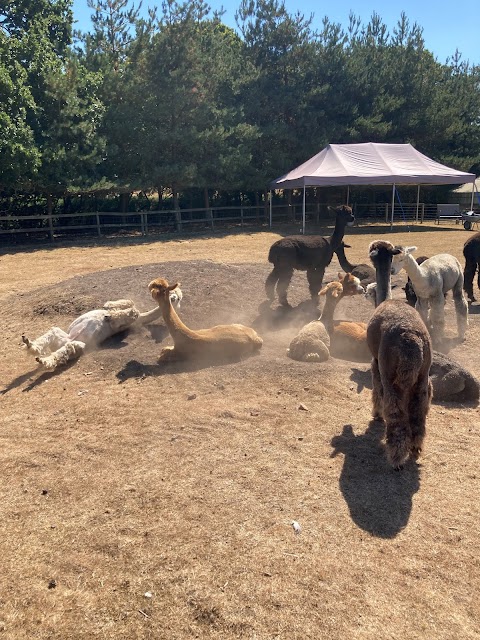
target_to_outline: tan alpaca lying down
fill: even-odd
[[[344,297],[364,293],[364,289],[360,284],[359,279],[349,273],[343,275],[338,273],[340,281],[335,281],[328,284],[321,290],[319,295],[327,297],[320,319],[309,323],[303,327],[293,339],[287,351],[287,355],[292,359],[310,362],[324,362],[329,358],[330,354],[335,356],[333,347],[342,341],[336,332],[336,327],[339,323],[333,321],[334,311],[339,301]]]
[[[161,278],[157,278],[150,283],[148,287],[153,298],[158,304],[163,316],[164,321],[174,342],[174,346],[162,348],[159,358],[159,362],[203,358],[217,358],[234,359],[249,355],[259,350],[262,346],[263,340],[253,329],[240,324],[218,325],[207,329],[191,330],[182,322],[172,306],[169,293],[179,286],[178,284],[169,285],[167,281]]]

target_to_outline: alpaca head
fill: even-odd
[[[346,226],[351,226],[354,224],[355,220],[351,207],[347,205],[341,205],[334,208],[329,206],[328,209],[336,214],[336,220],[341,223],[342,223]]]
[[[342,282],[334,281],[327,284],[319,293],[319,295],[324,296],[331,299],[339,299],[343,296],[343,291]]]
[[[376,282],[375,282],[368,284],[365,291],[365,299],[371,303],[375,308],[376,304]]]
[[[351,296],[360,294],[364,294],[364,289],[360,282],[358,277],[354,276],[350,273],[343,274],[339,272],[338,277],[342,286],[342,296]]]
[[[183,298],[183,294],[181,289],[180,288],[177,284],[176,288],[170,291],[170,300],[175,307],[180,308],[180,304]]]
[[[369,244],[369,256],[372,263],[375,268],[388,273],[391,273],[393,256],[397,255],[401,253],[401,248],[394,246],[390,241],[376,240]]]
[[[170,286],[167,281],[161,278],[157,278],[149,283],[148,288],[153,298],[159,305],[163,305],[170,304],[170,293],[180,286],[178,282]]]
[[[416,246],[404,247],[400,245],[396,245],[395,249],[399,249],[399,253],[393,256],[392,263],[392,274],[398,274],[401,270],[401,269],[405,267],[405,262],[406,256],[414,252],[417,248]]]

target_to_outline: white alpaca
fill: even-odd
[[[417,299],[415,307],[428,327],[429,325],[433,337],[438,341],[443,340],[445,324],[444,307],[445,301],[444,294],[452,290],[456,311],[458,335],[463,341],[468,324],[468,305],[463,292],[464,277],[461,265],[455,257],[446,253],[436,255],[426,260],[419,266],[411,254],[415,251],[416,247],[395,246],[400,252],[393,256],[392,267],[392,273],[396,274],[403,268],[407,273],[412,283]]]
[[[161,317],[161,310],[155,308],[149,312],[141,313],[137,310],[132,300],[123,299],[106,302],[103,308],[89,311],[79,316],[71,323],[66,332],[58,327],[53,327],[48,331],[35,340],[31,341],[26,336],[22,336],[25,349],[30,354],[36,356],[36,360],[44,369],[52,371],[70,361],[78,358],[88,349],[93,349],[110,337],[133,326],[140,326],[148,324]],[[178,307],[183,296],[179,287],[170,293],[173,300]]]

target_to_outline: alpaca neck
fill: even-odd
[[[376,307],[383,302],[392,298],[391,287],[391,280],[390,273],[391,263],[389,263],[387,268],[382,268],[376,267]]]
[[[403,267],[407,273],[413,284],[413,286],[422,284],[424,282],[424,278],[423,273],[420,266],[411,254],[406,254]]]
[[[162,317],[162,310],[160,307],[156,307],[148,312],[141,313],[135,324],[141,325],[145,325],[150,323]]]
[[[356,265],[351,264],[348,260],[345,254],[344,248],[342,244],[341,244],[335,252],[337,256],[339,263],[341,267],[346,273],[350,273],[354,269]]]
[[[343,240],[345,229],[346,224],[344,221],[340,221],[337,216],[334,230],[329,240],[332,251],[336,251],[340,246]]]
[[[325,303],[319,320],[321,320],[327,330],[328,333],[332,333],[334,324],[333,319],[335,309],[342,296],[335,297],[327,295]]]
[[[185,337],[191,338],[196,336],[196,333],[188,328],[180,319],[173,307],[169,297],[167,301],[162,300],[159,304],[164,321],[174,342],[178,339]]]

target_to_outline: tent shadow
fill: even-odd
[[[420,471],[417,463],[409,461],[402,471],[394,471],[388,463],[381,443],[384,433],[384,427],[382,423],[372,420],[364,434],[356,436],[350,424],[344,425],[342,434],[333,438],[331,442],[333,449],[331,458],[343,452],[344,462],[339,481],[340,489],[349,509],[353,521],[362,529],[374,536],[387,539],[393,538],[407,526],[411,512],[413,495],[420,489]]]

